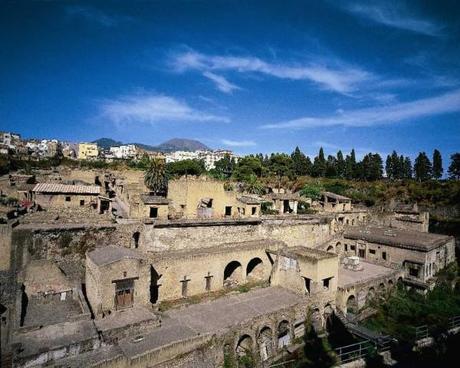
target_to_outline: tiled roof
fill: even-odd
[[[100,195],[100,186],[82,185],[69,185],[53,183],[40,183],[35,185],[33,192],[43,193],[66,194],[87,194]]]

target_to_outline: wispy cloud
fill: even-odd
[[[392,105],[372,107],[347,111],[341,111],[331,116],[315,117],[304,117],[297,119],[271,124],[262,125],[262,128],[271,129],[284,129],[288,128],[297,129],[315,127],[333,126],[338,125],[356,127],[361,127],[385,124],[392,124],[413,119],[455,112],[460,112],[460,89],[434,97],[420,99],[408,102],[396,103]]]
[[[101,106],[101,115],[106,118],[115,123],[148,123],[171,122],[230,122],[228,117],[211,114],[207,112],[195,109],[188,105],[186,102],[180,101],[172,97],[161,95],[132,95],[116,98],[118,99],[104,101]]]
[[[231,83],[224,77],[213,73],[208,71],[207,71],[203,73],[203,76],[209,79],[215,83],[217,89],[221,91],[222,92],[229,94],[233,92],[233,90],[237,90],[241,88]]]
[[[232,71],[240,73],[259,73],[282,79],[299,80],[304,80],[312,82],[326,89],[334,91],[339,93],[346,94],[356,89],[359,84],[372,80],[374,77],[371,73],[356,67],[344,65],[336,60],[330,63],[335,66],[326,66],[325,60],[305,64],[271,63],[256,57],[208,55],[197,52],[193,50],[174,55],[172,62],[174,69],[180,72],[188,70],[198,70],[203,72],[228,71]]]
[[[68,5],[65,9],[66,14],[73,17],[79,17],[93,23],[106,27],[112,27],[117,25],[123,22],[128,22],[133,20],[133,18],[125,15],[120,15],[108,14],[96,8],[88,6],[72,5]]]
[[[252,147],[257,145],[256,142],[249,140],[238,141],[225,139],[223,139],[222,138],[221,143],[227,146],[234,147]]]
[[[440,36],[442,28],[441,26],[431,21],[413,16],[413,12],[405,8],[401,2],[382,2],[378,4],[372,3],[361,4],[353,3],[346,7],[346,10],[361,17],[386,26],[431,36]]]

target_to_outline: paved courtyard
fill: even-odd
[[[338,273],[338,287],[344,287],[362,282],[368,281],[372,279],[377,278],[384,276],[390,276],[397,271],[391,268],[380,265],[370,263],[360,260],[360,264],[363,266],[363,270],[359,271],[355,271],[347,269],[340,265]]]

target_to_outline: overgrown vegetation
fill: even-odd
[[[367,327],[382,332],[398,339],[402,344],[406,343],[408,344],[414,342],[416,327],[423,325],[427,325],[431,335],[436,336],[442,331],[446,331],[450,317],[456,316],[460,315],[460,292],[458,288],[452,288],[453,281],[457,279],[457,264],[452,264],[438,274],[438,283],[436,287],[425,295],[413,290],[407,290],[402,287],[398,287],[383,304],[374,305],[378,312],[364,323]]]

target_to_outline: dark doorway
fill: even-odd
[[[365,258],[365,249],[359,249],[358,252],[359,257],[364,258]]]
[[[283,213],[287,213],[291,212],[291,210],[289,204],[289,200],[284,200],[283,203]]]
[[[232,207],[230,206],[226,206],[225,209],[225,216],[231,216],[232,214]]]
[[[151,265],[150,272],[151,279],[150,288],[150,302],[153,304],[157,303],[159,296],[159,287],[162,285],[158,283],[162,275],[159,275],[155,269]]]
[[[152,218],[157,218],[158,216],[158,208],[154,207],[151,207],[150,209],[150,213],[149,217]]]
[[[127,308],[132,307],[133,303],[134,285],[134,279],[128,279],[126,280],[115,281],[116,286],[115,297],[115,306],[117,310]]]
[[[133,238],[134,248],[138,248],[139,244],[140,234],[140,232],[136,232],[133,234]]]

